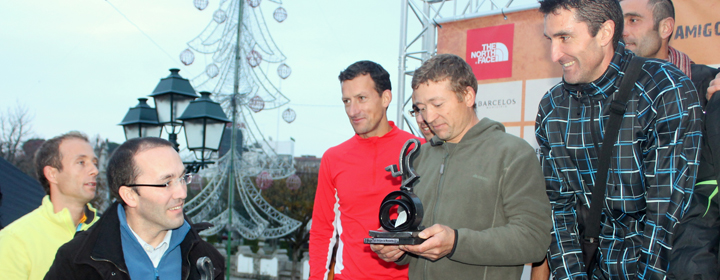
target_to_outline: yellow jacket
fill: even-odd
[[[68,209],[64,208],[59,213],[54,213],[53,205],[48,196],[45,196],[40,207],[18,219],[0,231],[0,274],[3,280],[28,279],[37,280],[43,279],[53,262],[57,251],[59,247],[73,238],[77,229],[73,222]],[[88,203],[85,216],[89,219],[80,225],[80,230],[85,230],[97,221],[96,210]]]

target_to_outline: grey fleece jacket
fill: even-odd
[[[484,118],[469,130],[459,143],[446,143],[436,137],[422,146],[420,154],[413,164],[420,177],[414,190],[424,205],[423,226],[427,227],[440,223],[456,230],[456,245],[450,254],[434,262],[411,254],[402,257],[399,263],[409,263],[409,279],[520,279],[524,264],[542,260],[546,253],[550,242],[551,221],[549,200],[545,192],[545,184],[540,164],[532,147],[520,138],[506,133],[503,124]]]

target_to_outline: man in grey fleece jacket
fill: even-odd
[[[542,260],[549,246],[551,225],[549,201],[545,192],[543,175],[534,150],[524,140],[506,133],[502,124],[486,118],[480,121],[475,113],[477,81],[469,65],[461,57],[442,53],[430,59],[414,72],[413,82],[413,102],[437,136],[421,147],[421,152],[414,165],[420,177],[414,189],[424,206],[423,229],[419,236],[427,240],[421,245],[372,245],[371,249],[383,260],[409,264],[409,279],[520,279],[523,269],[523,264]]]

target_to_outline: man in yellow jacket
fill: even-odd
[[[48,195],[44,197],[40,207],[15,221],[0,231],[0,274],[4,280],[27,279],[42,279],[52,264],[57,250],[60,246],[72,239],[77,231],[88,229],[97,219],[95,211],[88,203],[96,194],[97,158],[86,136],[78,132],[70,132],[43,142],[35,157],[35,165],[38,178]]]

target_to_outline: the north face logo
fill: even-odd
[[[497,62],[508,61],[509,57],[508,49],[505,44],[498,42],[492,43],[482,44],[482,49],[471,53],[471,58],[478,60],[474,64],[481,64]]]
[[[514,31],[514,24],[507,24],[505,25],[495,26],[473,29],[467,31],[466,60],[470,65],[475,75],[478,80],[505,78],[512,77],[512,70]]]

